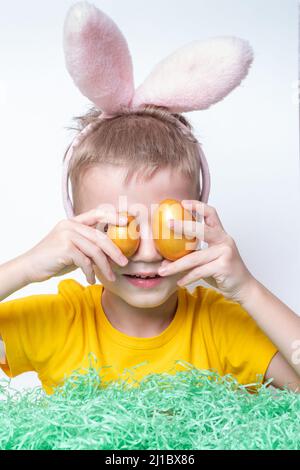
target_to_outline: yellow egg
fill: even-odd
[[[198,244],[198,240],[196,237],[192,238],[186,238],[184,235],[177,232],[175,237],[175,231],[167,224],[171,219],[185,221],[196,220],[192,214],[182,206],[180,201],[173,199],[166,199],[161,202],[153,214],[152,223],[153,238],[157,249],[163,257],[169,260],[174,261],[182,257],[191,252],[196,250]]]
[[[124,256],[129,257],[133,255],[137,250],[139,246],[140,242],[139,229],[139,225],[136,221],[134,216],[130,215],[126,212],[120,212],[119,216],[120,215],[126,215],[128,219],[127,226],[111,225],[108,226],[107,235],[120,249],[124,255]]]

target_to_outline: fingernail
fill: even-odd
[[[122,256],[120,258],[119,256],[120,263],[123,267],[124,266],[128,263],[128,259],[126,257]]]
[[[158,272],[159,274],[163,274],[167,273],[168,269],[166,268],[162,268],[164,267],[160,268],[159,267]]]

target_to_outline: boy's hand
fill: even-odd
[[[208,244],[208,248],[192,252],[173,262],[166,260],[162,263],[162,267],[158,271],[160,275],[172,275],[184,271],[188,272],[183,278],[178,281],[179,286],[187,285],[202,279],[212,286],[220,290],[224,296],[240,303],[246,294],[247,287],[254,278],[248,270],[241,257],[234,241],[225,231],[219,218],[215,208],[197,200],[187,200],[181,202],[184,208],[188,210],[193,211],[204,218],[204,222],[176,221],[171,226],[175,232],[179,233],[183,232],[185,236],[196,236],[199,241],[203,241]],[[166,271],[162,271],[162,268],[166,268]]]
[[[109,257],[121,266],[125,266],[129,260],[123,255],[121,251],[109,238],[104,232],[94,227],[104,226],[107,224],[112,224],[127,225],[127,217],[124,221],[115,212],[99,207],[69,219],[61,220],[51,231],[45,238],[30,250],[24,254],[27,265],[31,267],[28,276],[28,282],[40,282],[49,279],[54,276],[60,276],[68,273],[80,267],[86,276],[87,282],[93,284],[96,282],[93,264],[96,264],[110,282],[115,280],[108,258]]]

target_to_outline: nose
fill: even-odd
[[[164,259],[156,248],[153,237],[151,223],[147,222],[140,222],[140,242],[139,246],[137,250],[131,258],[133,262],[141,261],[150,263],[151,262],[159,262]]]

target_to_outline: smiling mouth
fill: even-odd
[[[159,275],[151,276],[144,276],[134,275],[124,274],[124,276],[132,278],[141,279],[155,279],[163,277]]]

